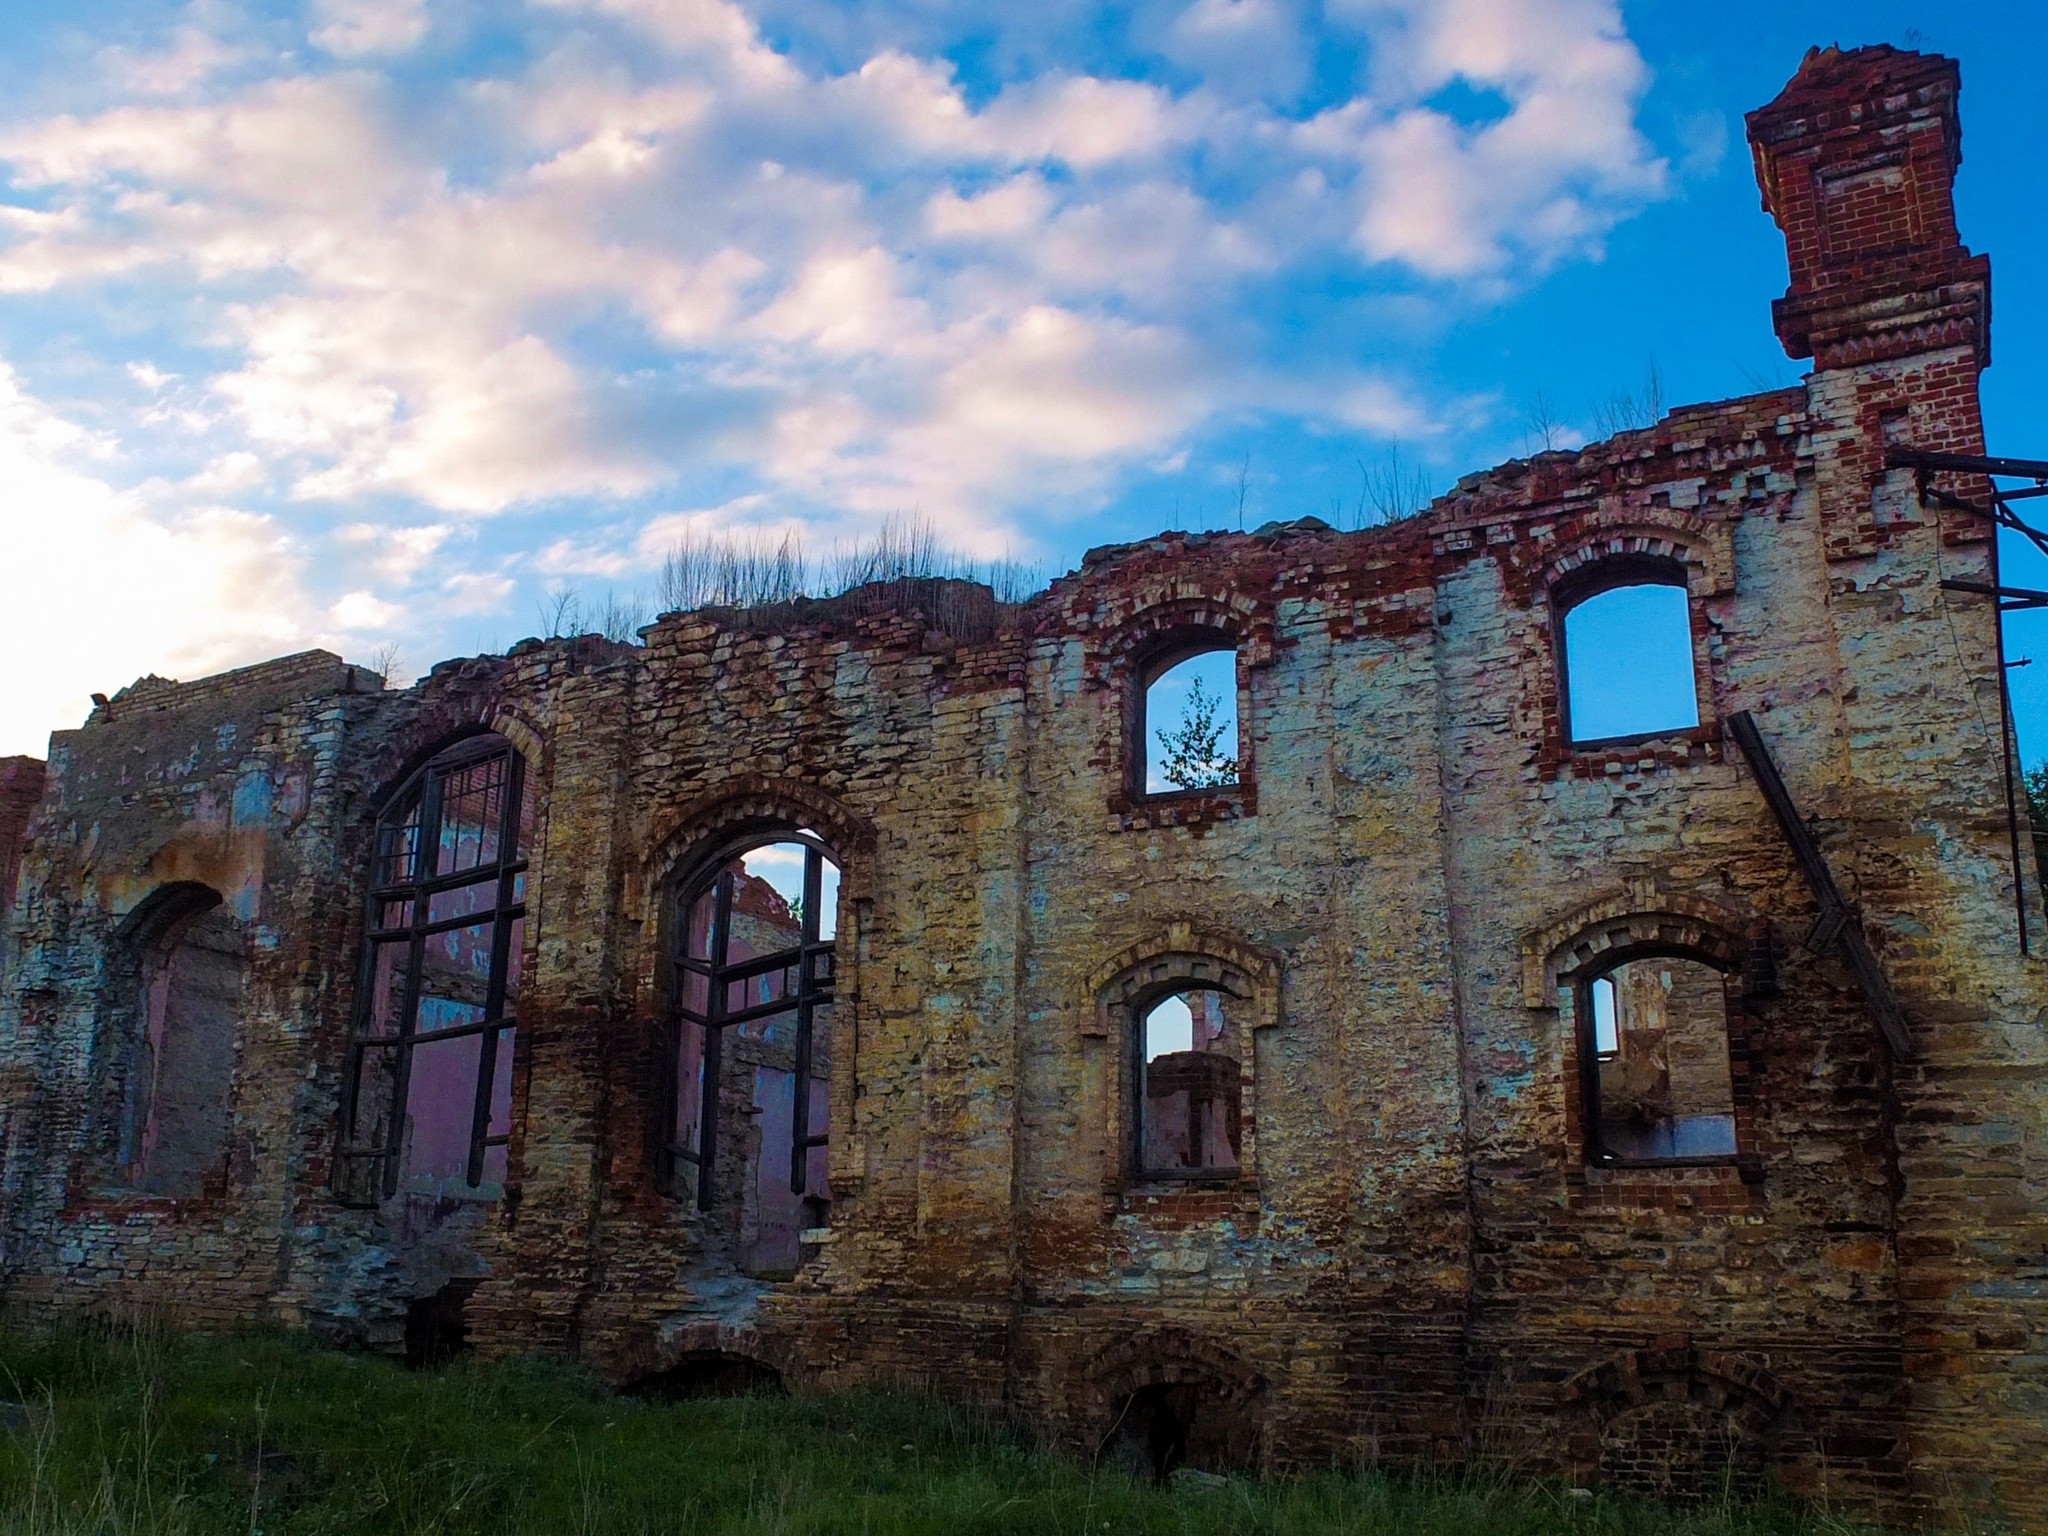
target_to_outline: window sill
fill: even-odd
[[[1117,1191],[1110,1204],[1111,1214],[1162,1220],[1170,1224],[1195,1223],[1233,1214],[1255,1213],[1259,1204],[1258,1182],[1239,1173],[1209,1177],[1132,1180]]]
[[[1568,1203],[1575,1209],[1627,1211],[1660,1210],[1668,1213],[1723,1217],[1755,1214],[1763,1197],[1761,1161],[1751,1157],[1622,1164],[1579,1164],[1568,1184]]]
[[[205,1191],[188,1195],[174,1195],[116,1186],[93,1188],[66,1202],[63,1211],[65,1219],[74,1219],[87,1214],[106,1216],[139,1216],[150,1213],[171,1217],[186,1212],[217,1207],[221,1202],[219,1195]]]
[[[1255,782],[1242,781],[1233,785],[1138,795],[1124,791],[1112,796],[1108,806],[1120,829],[1126,831],[1178,826],[1198,827],[1239,819],[1257,814],[1257,794]]]
[[[1602,739],[1568,742],[1563,749],[1558,766],[1563,775],[1585,779],[1624,776],[1634,772],[1649,771],[1714,763],[1722,760],[1720,725],[1712,721],[1687,728],[1655,731]]]
[[[1724,1155],[1646,1159],[1599,1158],[1586,1164],[1588,1171],[1624,1176],[1695,1170],[1728,1170],[1734,1172],[1746,1185],[1763,1182],[1764,1171],[1761,1159],[1750,1155]]]

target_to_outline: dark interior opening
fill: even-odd
[[[1250,1469],[1256,1458],[1256,1425],[1240,1405],[1229,1402],[1210,1385],[1191,1382],[1165,1382],[1140,1387],[1121,1402],[1103,1451],[1106,1458],[1134,1474],[1162,1482],[1180,1467],[1217,1473]]]
[[[452,1280],[430,1295],[413,1299],[408,1305],[405,1330],[405,1358],[408,1366],[415,1369],[435,1369],[446,1365],[470,1349],[465,1306],[480,1282],[474,1278]]]
[[[782,1377],[778,1370],[752,1357],[716,1351],[702,1351],[685,1355],[665,1370],[639,1378],[625,1388],[626,1395],[659,1401],[756,1396],[781,1396],[786,1391]]]

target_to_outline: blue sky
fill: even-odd
[[[1740,114],[1772,97],[1810,43],[1893,41],[1956,54],[1964,64],[1963,231],[1995,260],[1996,363],[1984,380],[1993,451],[2048,457],[2048,251],[2035,192],[2043,125],[2029,65],[2048,47],[2048,9],[2036,4],[1614,4],[1609,0],[1155,0],[1124,6],[687,0],[100,0],[88,7],[13,0],[0,28],[0,620],[13,662],[0,709],[0,752],[28,751],[140,672],[187,676],[316,643],[365,661],[396,645],[402,673],[534,633],[547,592],[651,593],[661,554],[682,537],[799,531],[820,556],[900,512],[927,517],[960,553],[1066,568],[1091,544],[1312,513],[1343,523],[1391,449],[1432,487],[1532,448],[1539,416],[1562,445],[1598,435],[1604,406],[1657,372],[1667,405],[1796,381],[1768,326],[1785,259],[1753,186]],[[2029,757],[2048,755],[2048,631],[2015,623],[2016,689]]]

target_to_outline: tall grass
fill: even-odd
[[[433,1533],[437,1536],[638,1536],[642,1533],[1010,1533],[1325,1536],[1846,1536],[1855,1528],[1826,1515],[1776,1507],[1687,1515],[1538,1484],[1336,1471],[1296,1481],[1231,1480],[1216,1487],[1164,1487],[1031,1449],[994,1423],[914,1399],[876,1394],[662,1403],[621,1399],[572,1366],[536,1361],[460,1363],[438,1374],[409,1373],[383,1358],[333,1353],[285,1336],[183,1337],[144,1327],[94,1333],[0,1334],[0,1377],[24,1411],[0,1437],[0,1532],[8,1536],[285,1536],[289,1533]]]

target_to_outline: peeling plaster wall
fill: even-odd
[[[958,583],[908,583],[771,609],[668,615],[632,647],[584,636],[446,664],[401,694],[319,652],[184,685],[147,678],[53,742],[50,765],[0,764],[0,858],[31,801],[0,1001],[6,1295],[29,1309],[156,1306],[202,1322],[272,1318],[395,1349],[415,1304],[458,1293],[478,1348],[564,1350],[630,1380],[707,1351],[750,1356],[806,1383],[915,1382],[1027,1415],[1080,1450],[1095,1451],[1135,1393],[1199,1396],[1208,1443],[1276,1467],[1344,1456],[1494,1456],[1678,1494],[1763,1474],[1894,1517],[1997,1501],[2022,1528],[2048,1530],[2048,1271],[2048,982],[2016,944],[1991,613],[1938,582],[1988,574],[1982,525],[1935,509],[1881,459],[1885,442],[1978,453],[1984,274],[1945,215],[1955,81],[1947,61],[1870,50],[1817,56],[1752,126],[1768,201],[1794,252],[1781,333],[1818,356],[1808,386],[1676,411],[1652,428],[1470,477],[1417,519],[1357,534],[1304,523],[1106,548],[1022,607]],[[505,1196],[344,1209],[328,1193],[373,822],[394,787],[451,738],[490,729],[520,750],[534,814]],[[832,1225],[792,1281],[746,1275],[718,1224],[655,1190],[671,892],[734,835],[769,826],[816,831],[842,863],[830,1091]],[[1643,935],[1685,944],[1727,973],[1739,1158],[1690,1168],[1589,1165],[1572,980]],[[112,1161],[138,922],[159,890],[217,891],[248,937],[226,1154],[189,1199],[121,1189]],[[1626,744],[1574,747],[1562,730],[1552,591],[1611,553],[1653,554],[1687,572],[1701,724]],[[1242,1037],[1242,1171],[1202,1183],[1132,1176],[1132,1020],[1163,988],[1217,986]],[[1241,783],[1159,798],[1132,791],[1134,678],[1192,625],[1228,633],[1238,649]],[[1837,953],[1807,949],[1816,903],[1724,725],[1751,711],[1912,1020],[1919,1058],[1895,1064]],[[1897,151],[1920,169],[1886,181],[1918,209],[1814,213],[1836,169]],[[1861,217],[1925,248],[1856,247]],[[2039,954],[2048,952],[2040,890],[2026,886]]]

